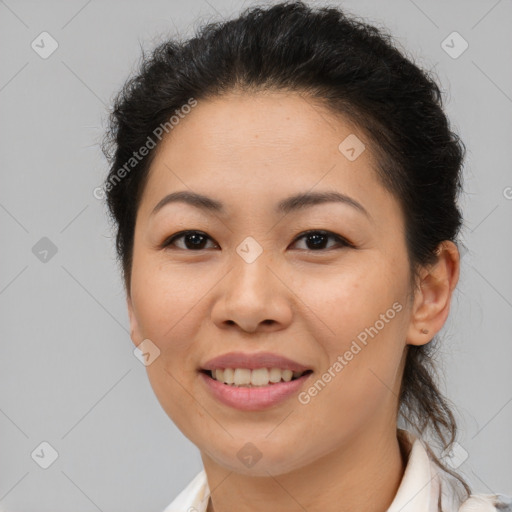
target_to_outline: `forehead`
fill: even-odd
[[[261,155],[260,160],[283,157],[299,159],[301,154],[306,150],[316,148],[324,152],[330,148],[336,150],[341,138],[358,130],[347,118],[336,116],[324,106],[303,94],[281,91],[282,92],[235,93],[199,101],[189,114],[185,115],[172,130],[165,141],[170,144],[161,144],[172,152],[175,157],[181,157],[184,151],[195,145],[208,152],[206,156],[230,162],[247,152],[254,153],[256,149],[265,151]],[[195,155],[186,155],[188,159],[204,156],[196,153]]]
[[[165,194],[178,190],[188,190],[218,198],[228,206],[232,203],[241,207],[256,202],[268,201],[272,206],[282,198],[291,194],[312,191],[317,188],[334,190],[371,203],[384,200],[390,201],[389,193],[380,186],[375,173],[375,158],[371,142],[349,119],[332,112],[306,96],[298,93],[276,92],[232,94],[200,101],[179,122],[160,143],[151,167],[141,207],[147,216]],[[347,139],[352,145],[359,144],[357,158],[349,159],[344,152]]]

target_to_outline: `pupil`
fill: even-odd
[[[192,234],[188,234],[185,238],[186,243],[187,247],[188,248],[192,247],[193,248],[201,248],[202,242],[204,242],[204,236],[200,234],[194,233]],[[188,243],[188,241],[189,243],[192,239],[192,243],[190,247]]]
[[[313,239],[314,240],[313,247],[314,248],[318,248],[323,246],[325,241],[325,235],[321,234],[312,234],[307,237],[309,241]]]

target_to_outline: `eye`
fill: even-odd
[[[208,235],[199,231],[189,230],[187,231],[181,232],[174,235],[169,238],[162,244],[162,248],[166,248],[175,245],[176,240],[183,239],[186,247],[177,247],[180,249],[201,250],[205,249],[204,242],[208,239],[212,240]],[[219,246],[215,244],[217,247]]]
[[[190,230],[177,233],[164,241],[160,248],[169,248],[173,245],[179,249],[190,250],[202,250],[206,249],[205,245],[208,240],[212,241],[211,237],[200,231]],[[326,250],[325,245],[326,240],[330,239],[335,241],[338,247],[353,247],[355,246],[342,237],[334,233],[323,230],[311,230],[302,234],[294,240],[294,244],[300,240],[305,239],[308,246],[306,250],[318,251],[321,250]],[[185,246],[180,246],[175,242],[179,240],[183,240]],[[214,243],[214,247],[219,248],[218,244]]]
[[[325,241],[329,239],[333,240],[337,242],[338,248],[343,247],[353,247],[355,246],[342,237],[334,233],[328,231],[322,230],[311,230],[296,238],[294,243],[302,239],[306,239],[306,244],[311,246],[306,248],[306,250],[311,250],[316,251],[321,250],[325,250]]]

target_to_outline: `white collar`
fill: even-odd
[[[406,430],[398,429],[397,434],[401,445],[404,447],[407,454],[407,464],[400,484],[392,503],[387,510],[387,512],[437,512],[438,508],[439,488],[439,483],[437,472],[433,471],[430,459],[426,450],[420,439],[415,436]]]

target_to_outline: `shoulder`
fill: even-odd
[[[469,495],[465,493],[459,481],[451,475],[447,473],[432,461],[433,472],[436,472],[436,477],[440,479],[441,501],[444,506],[440,506],[439,510],[447,510],[455,512],[512,512],[512,497],[506,494],[497,493],[493,494],[474,493]]]
[[[478,493],[467,495],[462,488],[459,481],[451,475],[447,473],[432,461],[433,471],[440,480],[441,498],[442,505],[439,510],[447,510],[451,512],[512,512],[512,497],[505,494],[488,494]]]
[[[204,469],[198,473],[176,497],[165,509],[163,512],[205,512],[207,507],[209,496],[209,491],[205,472]]]
[[[393,505],[400,505],[387,512],[395,512],[395,509],[404,512],[409,509],[403,507],[414,502],[419,506],[411,506],[410,510],[426,512],[512,512],[512,496],[505,494],[469,494],[460,479],[456,477],[456,473],[447,471],[437,463],[430,447],[425,441],[408,431],[399,430],[399,440],[407,456],[407,463],[403,479]]]
[[[447,505],[446,509],[441,506],[439,510],[447,510],[455,512],[512,512],[512,497],[506,494],[497,493],[491,494],[476,493],[468,495],[463,489],[460,481],[440,467],[433,461],[431,461],[432,471],[440,479],[441,501]]]
[[[459,509],[459,512],[512,512],[512,496],[503,494],[473,494],[465,501],[464,501]]]

